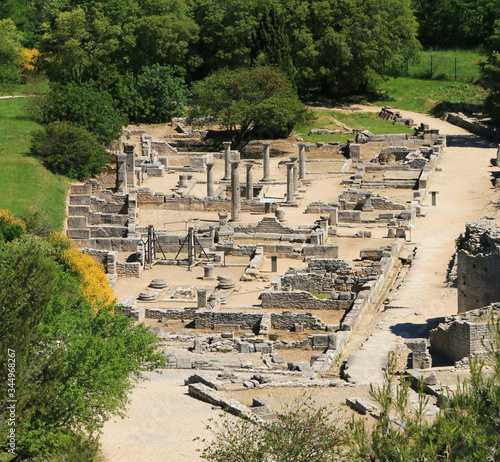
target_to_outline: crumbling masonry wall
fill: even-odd
[[[485,348],[494,338],[488,326],[488,321],[491,317],[491,313],[496,313],[497,317],[500,312],[500,304],[493,304],[486,308],[475,310],[448,318],[441,324],[430,332],[430,341],[432,348],[455,362],[472,355],[481,355],[487,352]]]
[[[458,313],[461,313],[483,307],[500,300],[500,222],[490,218],[485,218],[467,224],[464,236],[460,238],[459,248],[457,252]]]

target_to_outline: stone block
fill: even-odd
[[[88,225],[88,221],[87,217],[83,216],[71,216],[67,218],[67,227],[70,229],[77,229],[86,228]]]
[[[177,369],[191,369],[192,367],[192,358],[188,356],[176,356],[176,359]]]
[[[409,339],[405,340],[405,345],[413,352],[426,352],[427,350],[427,341],[424,337],[420,339]]]
[[[68,208],[68,216],[89,217],[90,211],[90,206],[80,205],[69,205]]]
[[[426,352],[415,352],[417,351],[413,352],[411,356],[412,364],[412,368],[415,369],[427,369],[431,368],[432,364],[432,360],[430,355]]]
[[[264,354],[269,354],[271,351],[270,345],[266,343],[255,343],[254,345],[256,354],[257,353]]]
[[[325,334],[317,334],[315,335],[311,335],[313,348],[327,348],[329,344],[329,335]]]
[[[90,239],[90,230],[86,229],[70,229],[66,230],[66,235],[71,238],[74,239]]]
[[[238,344],[237,347],[238,352],[244,354],[253,353],[255,352],[255,348],[253,344],[251,343],[246,342],[242,342]]]
[[[69,205],[79,205],[90,206],[91,204],[91,196],[89,195],[70,195],[69,198]]]

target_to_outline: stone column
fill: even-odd
[[[224,143],[223,141],[225,153],[225,172],[223,180],[230,180],[231,178],[231,142],[227,141],[225,141]]]
[[[224,212],[220,212],[218,213],[219,219],[219,227],[222,227],[220,228],[227,226],[228,218],[228,213]]]
[[[239,171],[238,169],[240,161],[232,161],[231,164],[231,221],[239,221],[241,216],[241,199],[240,188]]]
[[[206,280],[215,280],[215,270],[214,265],[210,264],[206,264],[204,267],[204,275],[203,279]]]
[[[306,163],[305,148],[305,144],[301,143],[299,145],[298,143],[299,149],[299,180],[304,180],[306,176]]]
[[[329,224],[335,226],[337,225],[338,221],[338,208],[334,207],[330,212],[330,217]]]
[[[298,172],[297,163],[298,157],[294,156],[289,158],[292,163],[293,161],[293,187],[294,195],[298,195]]]
[[[130,187],[135,187],[135,160],[134,145],[124,145],[124,152],[126,156],[127,185],[130,185]]]
[[[179,187],[184,188],[186,188],[188,185],[188,176],[185,174],[180,174],[179,177]]]
[[[270,177],[270,142],[264,142],[262,143],[263,147],[263,178],[260,180],[263,182],[267,182],[272,181]]]
[[[202,309],[207,307],[207,289],[197,289],[197,307],[198,309]]]
[[[245,162],[246,170],[246,196],[247,200],[252,200],[253,198],[253,183],[252,168],[254,164],[253,162],[247,162],[246,164]]]
[[[275,212],[275,217],[276,217],[278,221],[282,222],[285,221],[285,211],[281,209],[276,209]]]
[[[497,166],[500,166],[500,143],[498,146],[497,152],[496,163],[497,161]]]
[[[214,182],[213,169],[214,163],[210,162],[212,163],[206,163],[207,171],[207,197],[209,198],[213,198],[214,196]]]
[[[369,193],[367,193],[365,197],[365,201],[362,207],[362,211],[370,212],[374,210],[372,205],[371,202],[371,194]]]
[[[286,202],[290,204],[294,204],[295,203],[295,199],[293,185],[294,181],[293,176],[293,168],[295,163],[293,162],[288,162],[285,164],[287,168],[287,200]]]
[[[151,148],[151,140],[147,139],[142,141],[142,156],[144,157],[148,157],[150,156]]]
[[[126,154],[117,154],[116,157],[116,168],[117,172],[116,177],[116,186],[117,190],[122,191],[126,194],[127,188],[127,179],[126,162],[127,158]]]

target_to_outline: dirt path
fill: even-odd
[[[357,336],[357,340],[349,344],[347,354],[351,353],[347,365],[350,381],[357,383],[381,382],[388,352],[393,350],[407,338],[426,337],[428,329],[435,324],[436,319],[457,313],[457,290],[446,282],[448,266],[455,251],[455,239],[464,231],[466,222],[480,218],[485,215],[498,216],[492,202],[498,200],[498,194],[493,187],[490,160],[496,153],[495,147],[459,128],[437,119],[403,111],[404,117],[412,117],[417,122],[429,123],[432,128],[439,128],[441,133],[449,135],[449,145],[437,166],[443,171],[436,172],[432,180],[432,190],[437,191],[437,205],[432,207],[430,195],[423,203],[428,206],[427,216],[416,220],[416,227],[412,232],[412,244],[417,246],[416,257],[400,288],[390,294],[392,300],[385,311],[379,313]]]

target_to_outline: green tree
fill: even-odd
[[[301,123],[312,117],[306,107],[302,105],[285,76],[274,67],[258,67],[254,68],[242,68],[234,70],[222,70],[193,85],[193,93],[196,99],[196,105],[190,113],[190,119],[202,118],[216,122],[232,132],[234,141],[240,146],[246,144],[252,137],[265,138],[286,137],[297,123]]]
[[[121,27],[110,23],[101,11],[92,10],[86,11],[80,6],[70,11],[60,11],[52,22],[43,24],[45,29],[40,43],[41,53],[41,65],[52,81],[81,83],[90,80],[96,80],[106,74],[116,72],[115,65],[115,56],[120,50],[120,41]]]
[[[20,82],[20,72],[18,66],[21,59],[21,35],[17,29],[15,23],[10,19],[0,19],[0,86],[18,83]]]
[[[113,415],[122,415],[128,400],[128,393],[143,373],[163,364],[162,356],[156,352],[157,340],[144,326],[134,326],[132,320],[119,313],[102,308],[95,313],[90,303],[81,297],[78,281],[56,263],[60,250],[42,239],[28,235],[9,243],[0,244],[0,276],[4,282],[0,287],[0,308],[2,315],[0,330],[0,368],[2,400],[2,416],[0,428],[4,436],[9,429],[7,399],[15,399],[15,461],[28,460],[92,460],[98,448],[94,440],[105,421]],[[15,376],[14,387],[9,387],[9,372]],[[5,437],[0,444],[4,451],[10,448]]]
[[[500,123],[500,20],[498,20],[495,25],[494,33],[488,42],[489,48],[489,54],[487,63],[482,70],[483,84],[491,91],[485,101],[484,110],[496,123]]]
[[[314,66],[314,76],[317,86],[325,93],[337,93],[367,90],[369,86],[387,75],[397,75],[402,68],[407,59],[414,57],[421,47],[416,38],[417,24],[411,9],[409,0],[379,0],[326,0],[317,2],[311,2],[309,24],[310,29],[314,32],[314,43],[318,54]]]
[[[311,462],[324,462],[336,460],[341,453],[343,441],[343,432],[332,417],[332,412],[324,407],[316,408],[310,398],[303,397],[303,399],[286,408],[279,418],[277,422],[256,424],[245,421],[237,421],[225,419],[215,424],[212,428],[215,438],[205,449],[202,454],[202,458],[213,461],[222,462],[267,462],[276,461]]]
[[[251,51],[252,64],[261,65],[274,65],[287,75],[288,79],[293,82],[295,77],[295,71],[292,60],[290,40],[288,31],[286,27],[284,14],[281,8],[275,4],[269,4],[265,9],[253,35],[253,45]]]
[[[39,132],[34,135],[31,148],[32,155],[39,157],[47,168],[55,173],[67,176],[72,179],[81,180],[100,174],[109,163],[109,154],[98,140],[96,136],[85,129],[68,122],[55,122],[47,125],[44,131]]]
[[[96,135],[101,143],[107,145],[121,133],[122,127],[128,123],[127,119],[119,109],[110,94],[104,90],[98,90],[89,82],[78,84],[72,82],[62,85],[54,85],[48,95],[40,100],[35,98],[35,102],[39,107],[39,117],[44,124],[59,121],[65,121],[81,126]]]
[[[145,66],[151,66],[157,64],[164,66],[174,66],[178,71],[183,70],[190,64],[196,66],[196,62],[188,53],[190,45],[198,40],[198,26],[191,16],[187,3],[179,0],[144,0],[141,4],[141,13],[134,24],[135,46],[132,51],[131,64],[136,75]]]
[[[184,115],[186,100],[189,93],[183,78],[176,76],[172,67],[168,67],[157,65],[143,68],[136,80],[129,76],[124,76],[117,81],[113,89],[120,106],[128,115],[130,119],[136,122],[153,123],[163,123],[168,121],[173,117]]]
[[[425,48],[449,49],[472,49],[486,45],[489,38],[493,33],[495,21],[500,18],[499,2],[495,0],[450,0],[446,1],[434,0],[414,0],[413,3],[419,26],[418,38]]]

